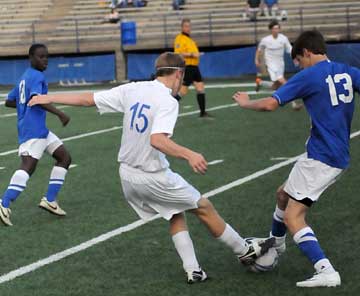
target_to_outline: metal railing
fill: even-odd
[[[137,45],[124,46],[124,50],[155,48],[167,48],[172,47],[173,38],[179,32],[179,24],[182,18],[186,17],[191,19],[193,24],[193,36],[201,46],[239,45],[256,44],[261,37],[268,33],[267,25],[270,18],[260,17],[253,22],[244,17],[244,10],[231,11],[221,9],[214,11],[209,11],[205,13],[175,12],[144,18],[144,16],[134,17],[123,16],[120,21],[133,21],[137,23]],[[95,20],[91,18],[79,18],[70,20],[45,21],[41,22],[35,21],[30,23],[27,30],[20,29],[16,32],[11,32],[11,39],[5,39],[9,34],[6,30],[6,23],[0,23],[5,28],[0,31],[0,48],[23,46],[36,42],[44,42],[50,45],[58,45],[71,46],[75,52],[80,52],[82,44],[98,43],[100,49],[120,41],[120,33],[119,25],[102,25],[102,20]],[[360,3],[354,3],[350,6],[336,5],[324,5],[318,13],[313,13],[314,8],[287,9],[288,19],[283,23],[283,32],[292,39],[301,32],[313,28],[318,28],[328,40],[339,38],[339,40],[349,40],[360,39]],[[27,24],[18,20],[17,24]]]

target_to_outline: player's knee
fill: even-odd
[[[212,204],[209,200],[205,198],[201,198],[198,202],[198,208],[196,209],[195,214],[198,216],[205,217],[207,216],[214,211],[214,208]]]
[[[278,188],[276,193],[277,203],[281,208],[285,208],[288,202],[288,197],[287,193],[283,190],[283,186],[282,186]]]
[[[62,167],[68,169],[71,164],[72,160],[71,156],[70,155],[66,150],[57,160],[57,165]]]

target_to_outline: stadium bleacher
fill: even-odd
[[[267,25],[270,19],[259,15],[257,22],[251,22],[243,17],[246,0],[187,0],[180,10],[172,10],[172,0],[155,0],[149,1],[146,7],[137,8],[131,7],[118,9],[120,16],[120,21],[131,21],[136,22],[137,32],[137,44],[121,47],[119,24],[103,23],[104,17],[109,11],[109,1],[89,0],[29,0],[15,1],[5,0],[0,3],[1,18],[0,23],[1,31],[0,36],[1,56],[16,55],[25,55],[29,44],[36,41],[46,43],[52,53],[70,53],[108,51],[115,51],[120,58],[122,50],[141,50],[171,48],[174,37],[179,31],[179,25],[182,18],[187,17],[191,19],[193,24],[192,34],[200,46],[231,46],[255,44],[262,36],[268,33]],[[280,10],[287,10],[287,20],[283,24],[283,32],[288,35],[290,40],[294,39],[301,30],[315,28],[321,29],[327,40],[334,41],[359,39],[360,3],[356,0],[334,0],[330,2],[323,0],[288,0],[280,2]]]

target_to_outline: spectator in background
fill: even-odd
[[[173,0],[172,5],[173,5],[173,9],[176,10],[180,10],[181,8],[180,6],[185,4],[185,0]]]
[[[258,12],[259,12],[260,8],[261,0],[248,0],[247,3],[246,12],[245,16],[249,18],[252,21],[256,21]]]
[[[264,0],[264,12],[266,16],[270,16],[275,17],[277,14],[279,9],[278,0]]]
[[[147,1],[141,0],[132,0],[132,3],[133,7],[143,7],[147,5]]]
[[[115,8],[111,8],[111,10],[110,14],[106,15],[104,18],[103,23],[117,23],[119,21],[120,17],[118,12]]]
[[[127,7],[128,3],[128,1],[126,0],[112,0],[110,6],[110,8],[125,7]]]

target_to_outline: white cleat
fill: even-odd
[[[201,269],[198,271],[190,271],[186,272],[187,276],[187,283],[189,284],[193,284],[193,283],[206,281],[208,278],[206,272]]]
[[[39,205],[39,207],[44,209],[48,211],[53,214],[60,216],[65,216],[66,214],[66,212],[60,208],[60,207],[56,201],[51,202],[47,201],[46,197],[43,197],[40,202]]]
[[[310,278],[304,281],[298,282],[296,284],[297,287],[333,287],[340,286],[341,284],[341,279],[339,273],[337,272],[328,273],[320,272],[321,273],[316,273]]]
[[[1,205],[2,201],[0,198],[0,218],[4,225],[9,226],[13,226],[13,225],[10,220],[11,211],[10,208],[6,208]]]

